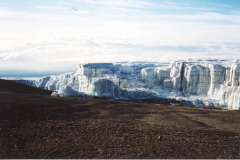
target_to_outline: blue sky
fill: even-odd
[[[240,1],[236,0],[150,0],[72,0],[65,1],[60,0],[0,0],[0,72],[13,76],[16,72],[24,74],[34,72],[43,74],[46,73],[57,73],[76,70],[79,63],[96,62],[135,61],[168,61],[190,59],[212,59],[216,58],[221,59],[240,59]]]

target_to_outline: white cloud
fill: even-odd
[[[189,7],[185,4],[177,3],[169,1],[163,1],[159,2],[157,1],[149,2],[138,0],[117,0],[119,1],[113,0],[85,0],[85,2],[95,6],[110,7],[114,7],[118,9],[123,8],[136,8],[140,9],[145,8],[151,8],[155,9],[157,8],[162,9],[166,9],[185,10],[197,10],[201,11],[212,10],[217,10],[216,8],[212,8],[196,7]],[[78,1],[80,0],[75,0]]]
[[[40,44],[26,44],[20,48],[5,53],[4,50],[0,55],[1,59],[0,68],[5,68],[9,69],[16,68],[36,70],[40,71],[55,70],[74,70],[79,63],[94,62],[105,62],[128,61],[169,61],[181,59],[212,58],[235,58],[239,53],[239,49],[230,44],[214,43],[202,44],[197,46],[191,45],[162,45],[159,41],[151,42],[149,41],[145,42],[143,41],[114,39],[90,38],[62,38]]]
[[[236,22],[240,23],[240,15],[227,15],[211,12],[205,12],[197,14],[189,15],[191,14],[179,15],[156,15],[160,18],[169,18],[174,19],[191,20],[203,20],[220,21],[227,21]]]
[[[36,7],[37,9],[48,10],[54,10],[58,7],[52,6],[41,5]]]
[[[145,7],[144,8],[148,6],[152,6],[153,4],[151,3],[139,0],[116,0],[118,1],[114,0],[85,0],[86,2],[91,4],[94,5],[107,6],[114,7],[112,6],[126,7],[137,8],[141,8]]]
[[[0,64],[0,69],[22,69],[41,70],[45,71],[50,70],[75,70],[77,65],[84,62],[102,62],[125,61],[167,61],[179,59],[200,58],[222,58],[226,57],[235,58],[239,56],[239,47],[232,45],[226,43],[240,43],[240,25],[238,24],[240,16],[236,14],[232,15],[225,15],[217,13],[208,12],[191,15],[172,15],[174,14],[164,15],[155,14],[139,9],[142,7],[154,7],[150,2],[146,4],[142,1],[103,1],[87,0],[87,2],[99,7],[114,6],[107,11],[102,10],[83,12],[78,14],[72,13],[65,9],[59,14],[52,12],[47,12],[43,14],[20,11],[9,10],[0,8],[0,38],[0,45]],[[166,3],[161,7],[178,7],[176,3]],[[40,9],[51,10],[56,7],[42,6],[38,6]],[[223,23],[210,23],[213,21],[222,21],[235,22],[235,24]],[[113,20],[117,17],[123,18],[119,20]],[[106,14],[110,17],[103,18]],[[113,10],[118,7],[118,11]]]

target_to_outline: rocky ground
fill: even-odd
[[[172,106],[126,102],[96,99],[60,98],[43,95],[8,93],[0,92],[0,158],[105,158],[240,158],[240,111],[228,111],[211,108],[204,108],[180,106]]]
[[[51,95],[52,91],[40,89],[40,88],[33,87],[26,85],[18,83],[8,80],[0,79],[0,92],[10,92],[15,93],[32,94],[49,95]]]

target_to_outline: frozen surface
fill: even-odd
[[[177,100],[186,105],[203,106],[212,106],[229,109],[230,110],[240,110],[240,61],[220,60],[213,59],[215,60],[197,60],[177,61],[170,63],[139,62],[99,63],[80,64],[76,72],[63,74],[55,76],[51,76],[28,80],[15,80],[15,81],[37,87],[45,89],[57,91],[60,96],[97,96],[118,99],[127,99],[132,100],[142,98],[163,98]]]

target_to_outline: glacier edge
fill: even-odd
[[[58,92],[59,96],[80,96],[84,97],[89,96],[96,96],[117,99],[127,99],[132,100],[146,97],[170,99],[180,101],[183,105],[206,106],[211,106],[233,110],[240,110],[240,61],[238,60],[229,65],[222,65],[219,60],[211,61],[213,60],[205,61],[200,60],[198,61],[175,61],[171,63],[137,62],[126,63],[122,62],[116,63],[92,63],[80,64],[76,72],[67,73],[56,76],[55,75],[40,78],[36,80],[16,80],[14,81],[37,87]]]

